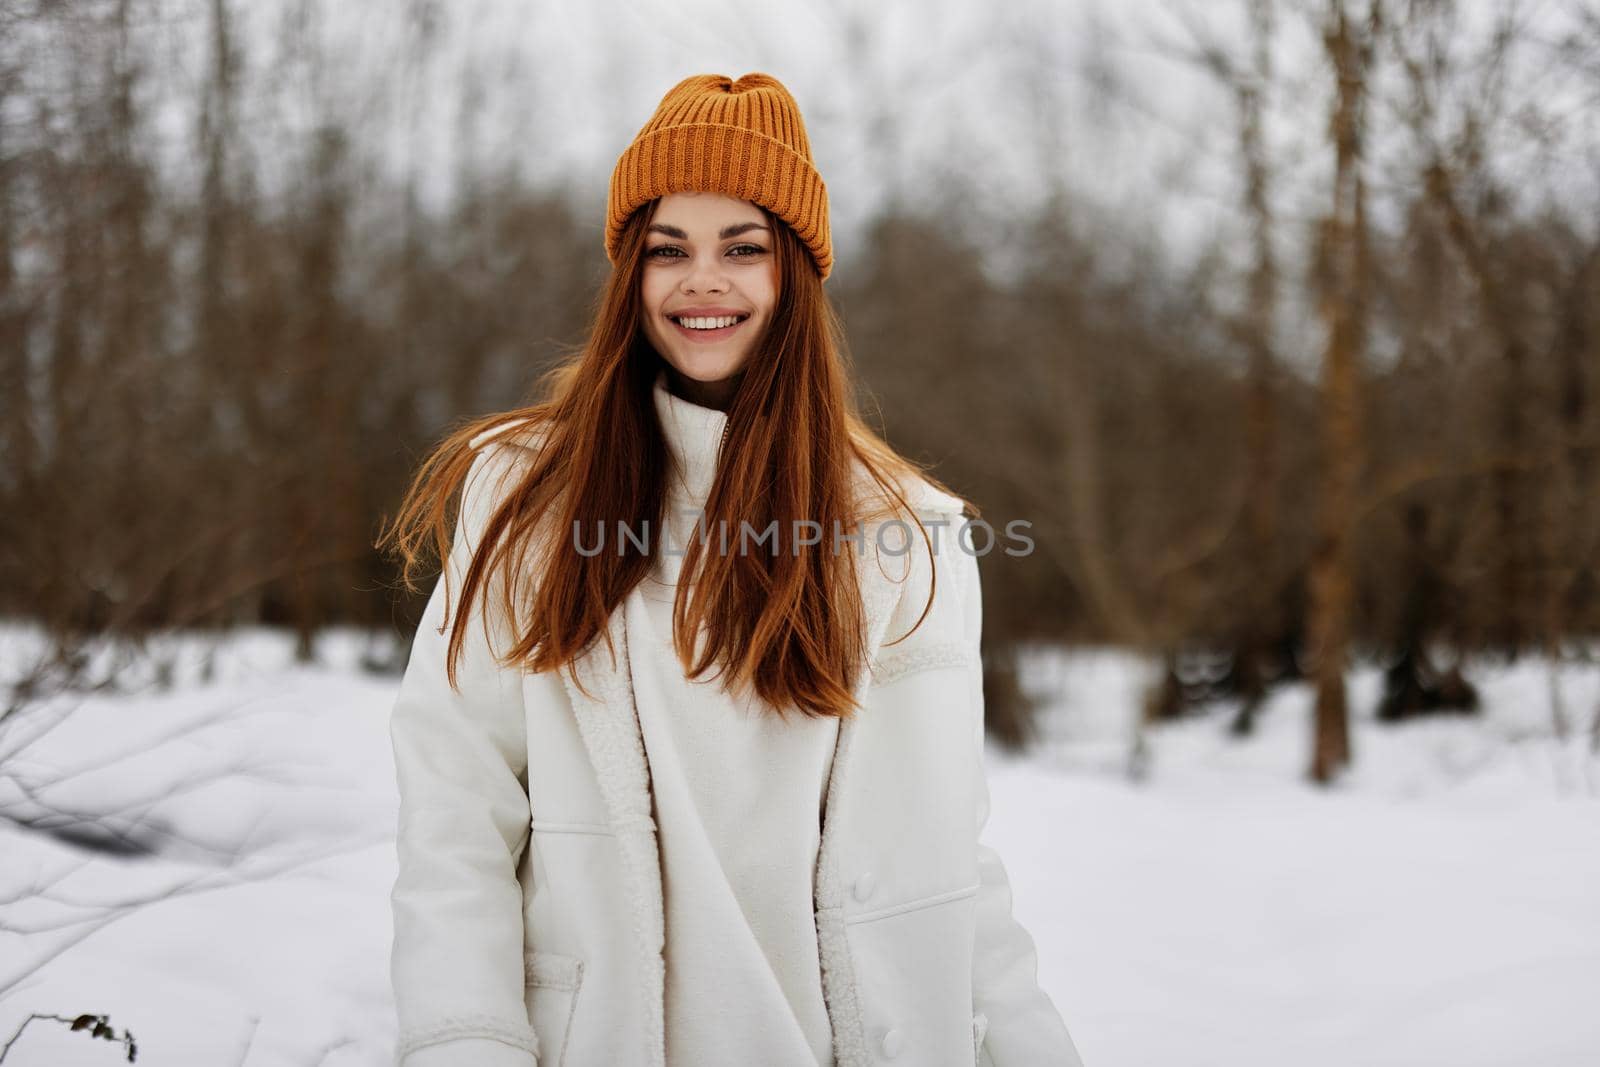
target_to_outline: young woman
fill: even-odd
[[[1046,1067],[1080,1062],[1060,1016],[1037,982],[1034,942],[1014,918],[1003,864],[978,838],[986,819],[977,556],[958,535],[965,503],[892,451],[855,413],[837,319],[821,286],[832,265],[826,196],[795,101],[773,76],[691,76],[673,88],[615,166],[604,242],[612,270],[583,350],[544,381],[544,402],[463,425],[425,460],[390,532],[409,584],[428,547],[445,562],[418,631],[391,723],[400,799],[392,968],[402,1067],[805,1067],[898,1061],[923,1067]]]

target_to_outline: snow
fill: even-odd
[[[1371,668],[1352,671],[1354,771],[1330,789],[1307,784],[1310,696],[1304,686],[1285,687],[1268,704],[1251,739],[1227,736],[1228,708],[1149,732],[1143,780],[1127,776],[1139,698],[1152,666],[1123,652],[1036,650],[1024,661],[1024,682],[1046,698],[1041,742],[1026,758],[988,752],[992,813],[985,839],[1007,861],[1017,915],[1039,946],[1039,978],[1062,1012],[1089,1067],[1524,1065],[1590,1067],[1600,1060],[1600,767],[1585,732],[1600,701],[1600,669],[1580,663],[1467,664],[1485,699],[1485,714],[1384,728],[1370,719],[1378,678]],[[395,802],[386,721],[398,679],[361,671],[366,635],[334,631],[319,643],[319,666],[293,665],[288,638],[262,630],[224,641],[173,637],[175,687],[53,699],[0,726],[0,809],[25,822],[48,807],[106,818],[131,854],[94,853],[0,819],[0,1044],[31,1014],[105,1014],[117,1037],[131,1029],[142,1065],[386,1067],[392,1060],[394,1020],[387,975]],[[38,1019],[5,1055],[4,1067],[126,1063],[123,1046]],[[20,667],[32,638],[17,628],[0,633],[0,667]],[[1551,700],[1559,693],[1569,737],[1552,727]],[[215,674],[204,680],[199,660],[214,648]]]

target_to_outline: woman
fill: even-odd
[[[989,806],[983,777],[979,586],[975,554],[955,536],[965,505],[874,436],[854,411],[834,313],[821,287],[832,266],[826,196],[795,101],[774,77],[691,76],[672,89],[615,166],[604,238],[613,268],[583,352],[549,376],[545,402],[464,425],[426,459],[390,532],[410,580],[428,544],[446,560],[418,630],[391,724],[401,801],[392,967],[403,1067],[613,1067],[617,1065],[863,1065],[894,1057],[907,1064],[1024,1067],[1079,1063],[1065,1026],[1037,982],[1034,943],[1014,919],[1003,865],[978,839]],[[447,505],[460,490],[459,522],[450,534]]]

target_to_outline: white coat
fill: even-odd
[[[577,663],[588,697],[562,672],[527,673],[499,668],[486,644],[480,608],[472,611],[454,692],[445,677],[444,580],[437,582],[420,624],[390,722],[400,797],[391,971],[399,1028],[396,1064],[412,1067],[665,1067],[663,895],[647,760],[632,696],[622,604],[608,626],[617,660],[598,639]],[[922,1067],[1082,1067],[1059,1013],[1038,984],[1034,941],[1012,915],[1011,892],[1001,859],[979,841],[989,807],[983,767],[983,703],[978,653],[981,613],[977,558],[957,543],[960,502],[919,480],[913,492],[921,519],[939,533],[937,597],[919,629],[899,644],[884,643],[909,631],[928,599],[928,557],[920,534],[904,526],[867,527],[860,570],[873,665],[857,685],[863,708],[840,728],[826,794],[813,893],[822,975],[836,1067],[862,1067],[887,1061]],[[533,441],[505,429],[479,438],[449,562],[454,598],[501,476],[529,457]],[[495,624],[495,648],[506,648],[504,623]]]

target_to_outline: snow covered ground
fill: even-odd
[[[1485,716],[1383,729],[1370,721],[1376,673],[1353,672],[1356,772],[1330,791],[1305,785],[1310,695],[1300,688],[1279,693],[1248,742],[1227,738],[1225,711],[1151,734],[1145,780],[1126,777],[1134,714],[1149,665],[1115,652],[1042,652],[1025,663],[1026,682],[1051,696],[1042,745],[1024,760],[989,753],[993,809],[987,839],[1008,862],[1017,914],[1039,943],[1041,980],[1064,1014],[1089,1067],[1432,1067],[1594,1067],[1600,1053],[1600,764],[1582,733],[1560,742],[1550,727],[1553,695],[1585,729],[1600,699],[1600,668],[1529,663],[1468,671],[1487,699]],[[3,1059],[3,1067],[127,1063],[122,1036],[131,1029],[141,1064],[157,1067],[388,1067],[394,1042],[387,965],[395,794],[386,728],[397,679],[359,670],[367,639],[351,632],[326,637],[319,668],[292,667],[287,638],[263,631],[228,641],[209,680],[199,677],[200,640],[176,640],[177,686],[52,702],[0,730],[0,753],[37,734],[23,755],[0,763],[0,807],[26,822],[47,807],[86,816],[54,837],[0,819],[0,1048],[30,1014],[105,1014],[116,1040],[94,1039],[52,1019],[32,1022]],[[127,854],[85,853],[66,840],[107,824]],[[0,671],[21,662],[32,637],[17,629],[0,632]]]

